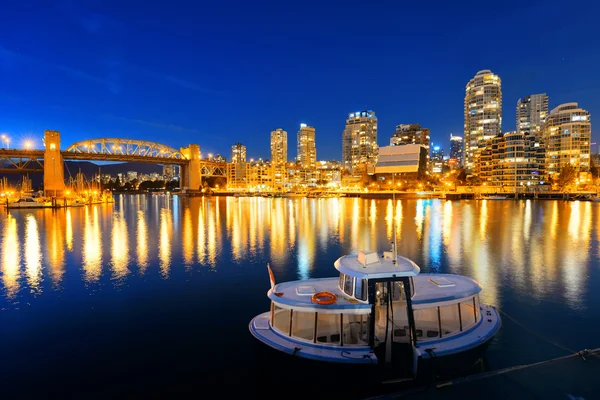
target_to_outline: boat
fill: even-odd
[[[51,203],[43,201],[37,201],[34,197],[30,196],[24,196],[20,198],[15,202],[7,202],[6,207],[10,209],[23,208],[42,208],[51,207]]]
[[[67,205],[69,207],[82,207],[88,204],[87,203],[84,198],[82,198],[78,198],[67,201]]]
[[[283,192],[281,196],[285,198],[303,197],[307,197],[307,193],[305,192],[295,192],[291,191],[289,192]]]
[[[578,195],[573,198],[573,200],[587,201],[596,202],[600,202],[600,197],[597,195],[587,194],[585,195]]]
[[[250,333],[261,342],[281,352],[316,362],[352,364],[385,366],[386,371],[402,372],[410,379],[428,375],[433,370],[438,376],[457,373],[477,365],[490,342],[501,327],[501,319],[495,307],[480,303],[479,295],[483,288],[474,280],[465,276],[450,274],[421,274],[419,266],[410,259],[396,255],[396,251],[386,251],[382,253],[360,251],[355,254],[341,256],[333,264],[340,276],[329,278],[309,279],[276,284],[271,267],[267,265],[271,283],[267,295],[271,302],[270,310],[254,317],[249,324]]]

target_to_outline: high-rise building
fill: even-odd
[[[280,128],[279,128],[271,132],[271,159],[270,166],[272,169],[272,176],[273,188],[276,190],[280,190],[285,186],[287,179],[286,167],[287,159],[287,132]]]
[[[307,126],[306,124],[301,124],[297,136],[297,165],[299,168],[313,170],[316,168],[316,157],[315,134],[315,128],[311,126]]]
[[[231,149],[231,162],[234,163],[246,162],[246,148],[243,144],[238,142],[239,143],[234,144]]]
[[[418,124],[401,124],[396,126],[396,130],[390,140],[390,145],[418,144],[424,146],[427,150],[428,154],[430,149],[430,130],[427,128],[423,128]]]
[[[271,138],[270,142],[271,146],[271,164],[275,165],[279,165],[287,163],[287,132],[281,128],[277,128],[277,129],[271,132]]]
[[[429,165],[430,169],[433,174],[438,174],[442,173],[443,169],[444,161],[444,153],[443,149],[439,146],[433,146],[431,150],[431,155],[429,161]]]
[[[522,140],[523,150],[522,171],[516,180],[524,182],[528,185],[541,183],[545,181],[545,147],[542,138],[542,127],[548,113],[548,96],[544,93],[531,95],[518,100],[516,111],[516,132]]]
[[[542,126],[548,113],[548,96],[544,93],[531,95],[518,100],[516,112],[516,122],[517,132],[521,132],[524,136],[528,136],[532,134],[540,134],[541,132]]]
[[[348,171],[353,175],[360,175],[367,166],[368,163],[376,164],[378,151],[377,138],[377,119],[374,111],[367,110],[358,112],[350,113],[346,122],[346,126],[342,136],[342,158],[343,168]]]
[[[463,154],[463,137],[454,135],[450,134],[450,146],[449,159],[448,164],[453,168],[457,168],[463,166],[464,161]]]
[[[522,187],[538,183],[538,178],[537,174],[532,174],[525,156],[526,152],[526,144],[523,133],[512,131],[500,135],[488,140],[485,149],[481,150],[480,165],[480,172],[479,176],[482,181],[494,186],[499,186],[501,191],[516,192],[522,191]]]
[[[501,135],[502,115],[502,100],[501,81],[498,75],[493,74],[490,70],[480,70],[472,80],[470,80],[466,86],[466,93],[464,103],[464,137],[465,141],[464,150],[464,160],[465,167],[478,175],[478,160],[481,152],[485,147],[486,141],[496,136]]]
[[[591,118],[589,112],[580,108],[576,102],[572,102],[559,105],[551,110],[544,123],[542,136],[546,149],[546,166],[548,175],[559,173],[562,167],[568,164],[572,165],[580,172],[588,172],[590,167],[591,143]]]
[[[315,186],[317,181],[315,135],[315,128],[302,123],[298,132],[297,133],[297,143],[296,174],[296,182],[302,185]]]

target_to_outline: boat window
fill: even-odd
[[[315,322],[315,312],[304,312],[294,311],[292,318],[292,336],[307,340],[313,341]]]
[[[475,319],[476,321],[480,320],[480,310],[479,295],[475,295],[477,296],[474,296],[475,302],[475,312],[476,314]]]
[[[274,304],[274,308],[273,319],[272,324],[274,328],[284,334],[289,335],[290,329],[290,319],[291,311],[288,309],[284,309]]]
[[[340,324],[341,314],[325,314],[319,313],[317,320],[317,336],[316,343],[324,343],[339,344],[341,339],[340,334]]]
[[[472,326],[476,322],[475,317],[475,312],[473,304],[473,298],[469,298],[469,299],[464,301],[460,303],[461,311],[461,318],[463,331],[467,329]]]
[[[343,291],[348,295],[352,296],[353,294],[353,277],[346,275],[345,278]]]
[[[367,317],[362,315],[352,314],[343,314],[343,345],[366,345],[367,343],[366,339],[367,327]]]
[[[414,310],[414,314],[416,334],[417,340],[420,341],[439,337],[438,307]]]
[[[344,291],[344,286],[345,274],[341,273],[340,272],[339,286],[340,290]]]
[[[458,308],[458,304],[449,305],[440,307],[440,312],[442,332],[442,336],[449,335],[460,331],[460,320]]]
[[[402,297],[401,295],[403,291],[403,286],[402,282],[392,282],[392,301],[400,301]]]
[[[367,300],[367,284],[366,279],[359,279],[357,278],[355,282],[355,287],[354,296],[356,299],[363,300]]]

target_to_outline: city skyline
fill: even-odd
[[[11,135],[11,146],[20,146],[25,139],[35,139],[34,147],[40,148],[43,131],[50,128],[61,132],[65,146],[78,140],[106,137],[144,138],[176,147],[199,143],[202,153],[229,155],[232,144],[242,141],[247,147],[249,157],[269,159],[269,132],[279,127],[293,134],[301,123],[316,127],[318,159],[341,159],[340,143],[347,113],[373,109],[378,115],[378,146],[386,146],[397,124],[420,124],[431,129],[431,142],[447,148],[449,134],[462,135],[464,86],[479,70],[490,69],[502,79],[504,114],[502,132],[517,130],[512,113],[518,99],[536,93],[548,93],[551,108],[574,101],[594,115],[600,111],[600,99],[595,98],[600,82],[593,69],[599,57],[598,44],[592,40],[592,10],[581,17],[583,21],[566,32],[552,27],[561,14],[550,6],[518,5],[520,13],[512,13],[517,4],[493,5],[493,20],[478,21],[477,15],[490,15],[492,5],[475,10],[463,5],[448,10],[456,22],[443,13],[430,15],[431,31],[427,34],[384,28],[398,6],[386,8],[378,4],[365,11],[369,20],[361,37],[343,28],[346,15],[352,11],[325,6],[317,13],[310,7],[298,9],[289,4],[267,13],[267,5],[240,5],[236,13],[216,5],[201,10],[214,23],[196,26],[197,6],[179,5],[166,10],[148,7],[141,11],[142,18],[129,18],[138,9],[124,4],[108,7],[39,5],[33,12],[30,6],[13,4],[0,17],[6,33],[0,43],[0,130]],[[368,46],[375,61],[345,62],[345,56],[351,48]],[[525,23],[540,35],[523,38],[510,28]],[[404,15],[416,17],[426,11],[422,5],[402,6]],[[262,24],[276,16],[285,19],[285,34],[278,36],[283,23]],[[482,25],[492,23],[497,29],[493,34],[480,35]],[[311,34],[299,29],[307,18],[315,23]],[[468,47],[472,49],[468,61],[452,56]],[[413,65],[395,62],[408,55],[421,60]],[[515,38],[526,41],[513,49]],[[251,23],[244,16],[249,13],[255,17]],[[26,15],[30,25],[20,23]],[[316,62],[303,62],[308,55]],[[156,58],[157,43],[162,54]],[[569,43],[568,49],[555,43]]]

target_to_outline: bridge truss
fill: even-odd
[[[43,162],[42,162],[44,151],[28,150],[18,150],[2,149],[0,152],[0,174],[13,173],[25,174],[28,173],[38,173],[43,172]]]
[[[203,177],[226,177],[227,173],[227,164],[224,162],[218,162],[202,160],[200,162],[200,175]]]
[[[94,139],[77,142],[68,147],[65,151],[70,153],[93,154],[112,156],[121,156],[123,158],[130,156],[132,161],[135,161],[135,157],[154,157],[158,159],[163,159],[186,160],[181,152],[169,146],[154,142],[139,140],[112,138],[103,138],[101,139]]]

